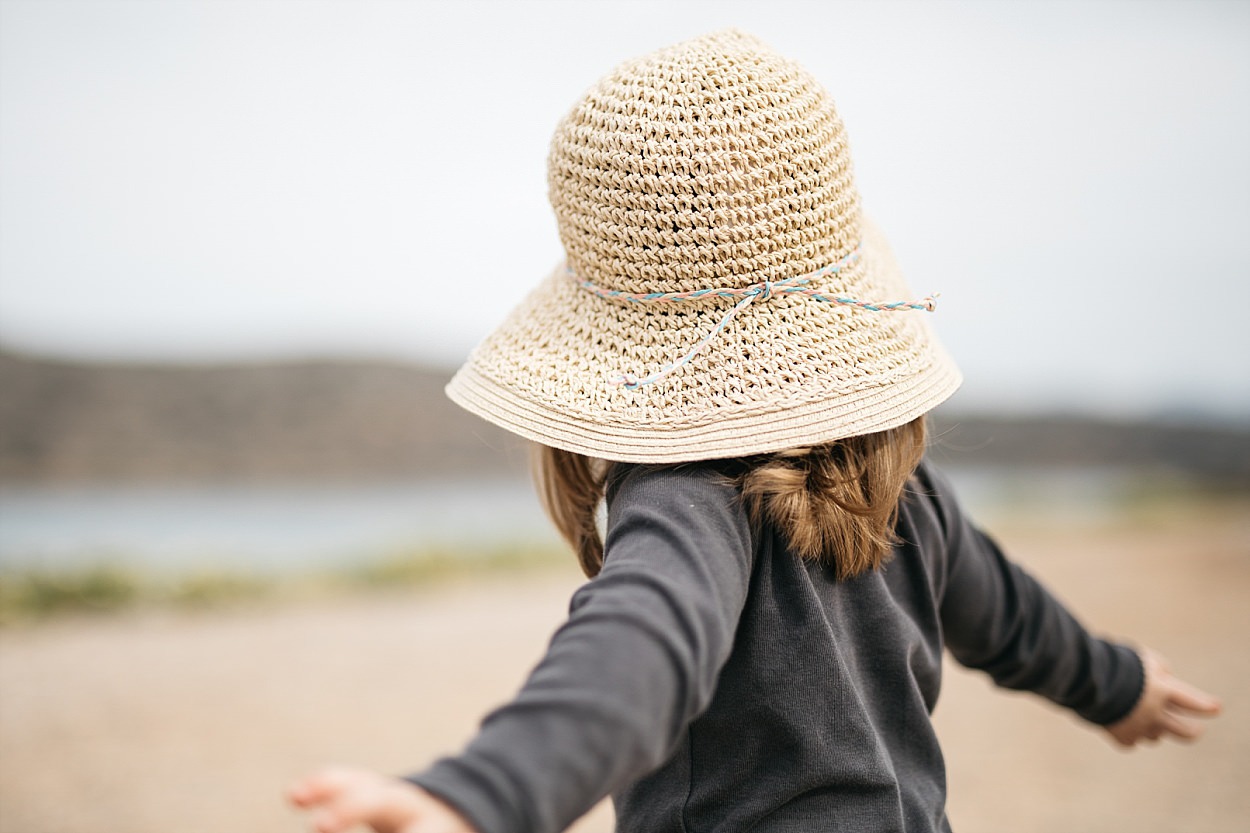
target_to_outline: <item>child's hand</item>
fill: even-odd
[[[1222,705],[1218,699],[1175,677],[1170,673],[1166,660],[1148,647],[1139,652],[1145,672],[1144,688],[1138,703],[1126,717],[1105,728],[1121,746],[1130,747],[1143,740],[1154,742],[1161,737],[1170,735],[1183,741],[1194,740],[1202,734],[1204,726],[1192,716],[1213,717],[1219,714]]]
[[[317,833],[344,833],[359,824],[367,824],[378,833],[476,833],[473,827],[456,811],[427,792],[405,781],[362,770],[336,768],[327,770],[298,781],[287,790],[287,799],[300,808],[314,810],[311,821]]]

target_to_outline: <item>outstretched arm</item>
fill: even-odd
[[[1190,741],[1201,734],[1204,726],[1195,717],[1216,717],[1221,707],[1218,699],[1171,675],[1165,659],[1149,648],[1138,651],[1093,637],[1042,585],[1005,557],[994,542],[973,526],[961,512],[946,481],[927,465],[920,470],[922,484],[936,500],[948,552],[942,595],[942,621],[946,643],[960,663],[987,671],[998,685],[1034,691],[1072,709],[1089,721],[1102,725],[1114,740],[1126,747],[1168,736]]]
[[[1194,717],[1212,718],[1220,714],[1221,704],[1218,699],[1172,675],[1165,658],[1149,648],[1139,651],[1145,673],[1145,681],[1143,691],[1137,703],[1126,717],[1106,727],[1109,734],[1122,746],[1130,749],[1140,741],[1154,742],[1161,738],[1170,736],[1183,741],[1192,741],[1202,734],[1205,726]]]
[[[1133,649],[1094,637],[1039,581],[1005,556],[995,541],[973,525],[959,507],[949,483],[926,464],[918,473],[921,485],[932,500],[945,549],[944,569],[940,583],[940,612],[944,642],[960,664],[987,672],[998,686],[1034,692],[1071,709],[1086,720],[1103,726],[1112,724],[1128,716],[1143,689],[1144,669]]]
[[[441,801],[481,833],[551,833],[564,829],[600,798],[665,762],[687,727],[709,704],[721,669],[729,655],[754,564],[749,525],[733,486],[713,467],[687,466],[679,470],[633,467],[620,477],[610,509],[604,569],[574,595],[568,620],[555,634],[545,655],[515,699],[488,715],[479,733],[460,755],[444,759],[399,783],[376,775],[354,780],[324,803],[341,802],[359,819],[381,833],[427,833],[425,826],[403,827],[434,799]],[[307,807],[318,801],[297,791],[294,802]],[[321,833],[340,833],[351,825],[333,826],[333,817]],[[460,827],[430,828],[428,833],[462,833]]]

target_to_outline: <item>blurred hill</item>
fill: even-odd
[[[0,481],[12,483],[189,480],[372,480],[444,474],[523,474],[527,465],[526,444],[455,407],[442,392],[450,372],[400,363],[352,361],[321,361],[206,367],[72,363],[0,352]],[[934,418],[935,454],[942,463],[965,465],[1138,465],[1161,468],[1218,485],[1250,490],[1250,425],[1226,426],[1144,421],[1118,421],[1050,415],[1026,419],[940,412]]]
[[[1161,471],[1185,477],[1212,488],[1228,488],[1243,492],[1250,491],[1250,423],[1237,426],[1173,420],[1116,420],[1065,414],[1018,416],[958,415],[937,409],[930,427],[931,455],[941,464],[988,466],[1122,466]]]
[[[443,395],[449,373],[397,363],[330,361],[223,366],[153,366],[73,363],[28,357],[0,352],[0,482],[53,482],[128,480],[183,480],[380,479],[455,472],[524,472],[528,461],[523,442],[485,422],[468,416]]]

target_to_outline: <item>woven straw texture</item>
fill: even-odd
[[[666,293],[749,286],[806,275],[859,251],[851,265],[812,282],[820,292],[879,303],[913,299],[883,239],[861,216],[844,128],[826,92],[805,71],[746,34],[729,30],[673,46],[620,66],[585,95],[555,130],[549,158],[549,193],[567,258],[472,355],[448,386],[448,394],[465,408],[531,440],[601,458],[637,462],[676,462],[772,451],[868,433],[903,424],[933,408],[959,386],[959,373],[929,331],[926,312],[875,312],[779,293],[750,302],[689,361],[658,381],[633,388],[613,382],[624,372],[640,378],[680,359],[723,320],[735,300],[722,297],[641,303],[593,295],[578,284],[584,280],[607,292]]]

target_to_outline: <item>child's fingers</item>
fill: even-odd
[[[1208,716],[1215,716],[1219,714],[1221,706],[1219,699],[1181,680],[1172,680],[1170,686],[1171,690],[1168,696],[1168,705],[1197,714]]]
[[[297,806],[305,807],[326,801],[343,789],[350,777],[350,773],[341,769],[326,769],[295,782],[288,787],[286,794],[289,800]]]
[[[1204,730],[1204,726],[1198,721],[1173,713],[1164,713],[1161,719],[1162,728],[1168,733],[1182,740],[1191,741],[1200,737]]]
[[[368,824],[376,831],[398,831],[418,818],[422,812],[419,794],[415,788],[396,779],[369,772],[348,772],[339,790],[330,792],[318,805],[317,811],[311,819],[314,829],[319,833],[342,833],[359,824]]]
[[[363,786],[359,788],[343,790],[324,800],[321,807],[312,816],[310,820],[313,827],[318,833],[342,833],[357,824],[372,820],[381,815],[380,808],[381,802],[377,790],[369,786]]]
[[[340,767],[333,767],[321,771],[293,784],[286,793],[293,804],[306,809],[319,806],[337,812],[345,812],[353,816],[366,812],[369,806],[379,802],[377,797],[385,785],[389,785],[390,779],[383,779],[373,772]]]
[[[313,830],[317,833],[346,833],[355,829],[359,825],[367,825],[378,831],[383,830],[390,831],[399,830],[398,824],[393,823],[387,818],[372,808],[356,804],[345,806],[337,805],[319,810],[313,814],[310,820]]]
[[[322,810],[317,812],[311,817],[310,822],[312,829],[316,833],[340,833],[348,829],[355,824],[355,820],[349,820],[332,810]]]

